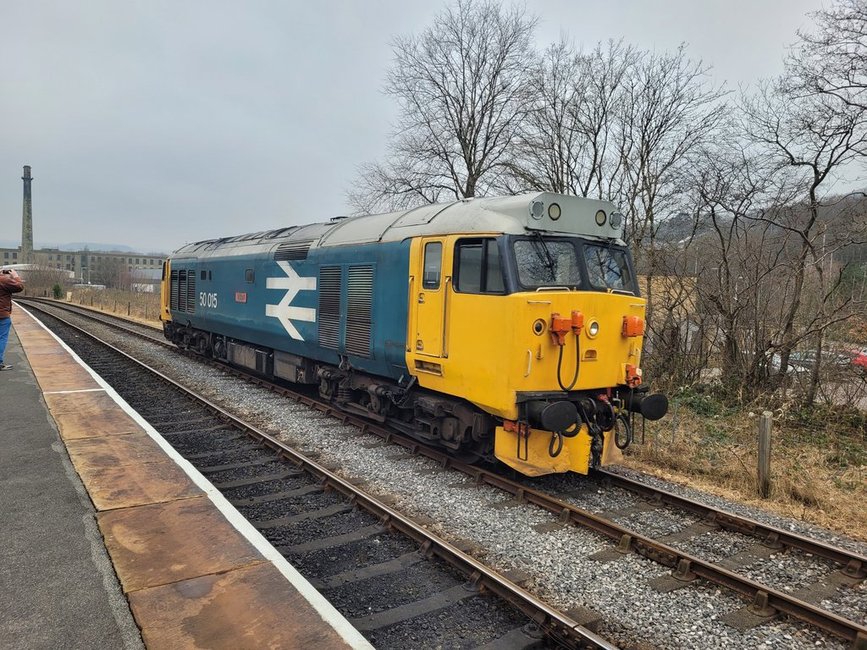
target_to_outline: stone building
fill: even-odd
[[[88,250],[72,251],[65,251],[57,249],[43,248],[32,252],[32,263],[44,269],[53,269],[73,272],[76,283],[93,284],[101,284],[108,287],[131,288],[135,285],[141,285],[136,288],[147,290],[149,286],[154,286],[159,284],[164,257],[157,255],[147,255],[139,253],[92,251]],[[21,248],[0,248],[0,266],[19,264],[23,262]]]

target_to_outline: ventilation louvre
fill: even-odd
[[[172,270],[170,277],[170,309],[174,311],[178,311],[192,314],[195,313],[196,299],[196,273],[192,270]]]
[[[348,268],[347,293],[346,352],[352,355],[369,358],[371,354],[372,301],[373,293],[373,281],[374,271],[372,265],[352,266]]]
[[[279,245],[276,250],[274,256],[275,261],[280,261],[303,260],[307,258],[307,255],[313,240],[300,240],[296,241],[285,242]]]
[[[179,282],[179,274],[178,270],[172,270],[170,274],[170,310],[174,311],[178,310]]]
[[[178,291],[178,311],[187,312],[187,270],[179,270]]]
[[[339,344],[340,322],[341,269],[338,266],[324,266],[320,268],[319,281],[319,305],[318,309],[319,325],[319,346],[336,350]]]
[[[196,275],[195,271],[189,271],[187,279],[187,300],[186,309],[187,313],[194,314],[196,305]]]

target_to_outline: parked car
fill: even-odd
[[[807,362],[803,361],[793,351],[790,355],[786,372],[788,374],[799,374],[808,372],[812,366],[812,361]],[[781,364],[781,357],[779,353],[774,353],[771,358],[770,363],[770,369],[774,372],[779,372]]]
[[[806,373],[812,370],[816,363],[816,351],[792,351],[789,357],[787,373],[792,374]],[[853,362],[849,355],[826,351],[822,355],[822,365],[825,370],[834,366],[841,367],[849,366]],[[770,366],[773,371],[778,372],[780,367],[781,360],[779,354],[775,353],[771,359]]]
[[[840,367],[848,367],[852,362],[852,355],[844,352],[832,352],[831,351],[823,353],[823,364],[827,366],[832,365]]]
[[[865,371],[867,371],[867,349],[863,349],[861,350],[854,350],[853,355],[851,359],[852,364],[859,367]]]

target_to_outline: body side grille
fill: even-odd
[[[337,350],[339,342],[340,322],[341,266],[324,266],[320,268],[319,283],[319,346]]]
[[[196,301],[196,271],[188,271],[187,284],[187,292],[186,311],[191,314],[195,313]]]
[[[361,266],[351,266],[348,270],[347,293],[346,353],[367,358],[371,356],[372,305],[374,270],[369,264]]]
[[[178,284],[177,307],[178,311],[187,312],[187,270],[180,270],[178,273]]]
[[[170,310],[178,310],[179,282],[178,274],[179,274],[178,270],[172,270],[170,276]]]

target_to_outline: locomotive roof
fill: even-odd
[[[617,227],[612,227],[611,215],[615,212],[614,205],[609,202],[545,192],[537,192],[512,196],[464,199],[448,203],[431,204],[397,212],[349,217],[336,217],[327,222],[283,228],[191,243],[175,251],[175,257],[187,254],[196,256],[248,254],[277,247],[288,250],[380,242],[400,241],[410,237],[442,235],[460,233],[489,233],[522,234],[538,231],[553,234],[580,235],[621,241],[623,222],[621,215]]]

